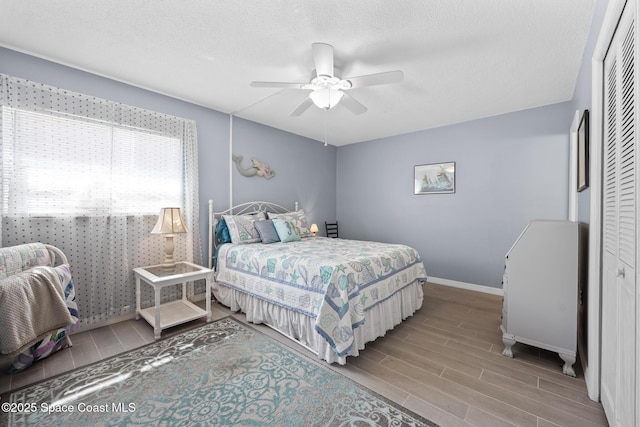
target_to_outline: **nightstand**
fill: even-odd
[[[160,339],[161,330],[180,324],[201,318],[206,316],[207,322],[211,322],[211,293],[210,282],[213,270],[189,262],[183,261],[176,263],[175,268],[167,269],[161,265],[136,268],[133,270],[136,280],[136,319],[143,318],[154,327],[154,339]],[[206,279],[206,311],[186,299],[186,287],[187,283],[195,280]],[[140,286],[141,280],[154,288],[155,305],[141,310],[140,303]],[[167,286],[175,285],[182,283],[182,299],[161,304],[161,289]]]

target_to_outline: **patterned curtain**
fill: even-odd
[[[92,327],[107,323],[121,316],[130,317],[135,311],[135,284],[132,268],[160,264],[164,256],[162,236],[150,234],[161,207],[181,206],[188,232],[175,237],[175,258],[202,264],[202,256],[199,229],[197,135],[195,122],[9,76],[0,74],[0,129],[2,185],[0,189],[2,224],[2,247],[34,242],[51,244],[63,250],[70,261],[82,326]],[[152,305],[153,295],[149,286],[142,286],[142,305]],[[174,299],[181,290],[177,287],[163,294],[163,300]],[[201,282],[189,294],[205,292]]]

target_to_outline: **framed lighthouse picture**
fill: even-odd
[[[414,166],[414,194],[418,195],[425,194],[440,194],[455,193],[455,162],[438,163],[421,165]]]

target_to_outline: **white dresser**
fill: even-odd
[[[506,255],[503,282],[504,293],[502,327],[504,348],[503,355],[513,357],[512,347],[516,341],[558,353],[564,362],[563,373],[575,377],[573,366],[576,360],[577,337],[579,273],[579,223],[568,221],[536,220],[529,223]]]

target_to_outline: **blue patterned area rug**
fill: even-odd
[[[49,425],[62,426],[346,426],[437,426],[431,422],[329,369],[322,363],[306,358],[258,331],[231,318],[226,318],[140,348],[3,395],[0,425],[15,426]]]

